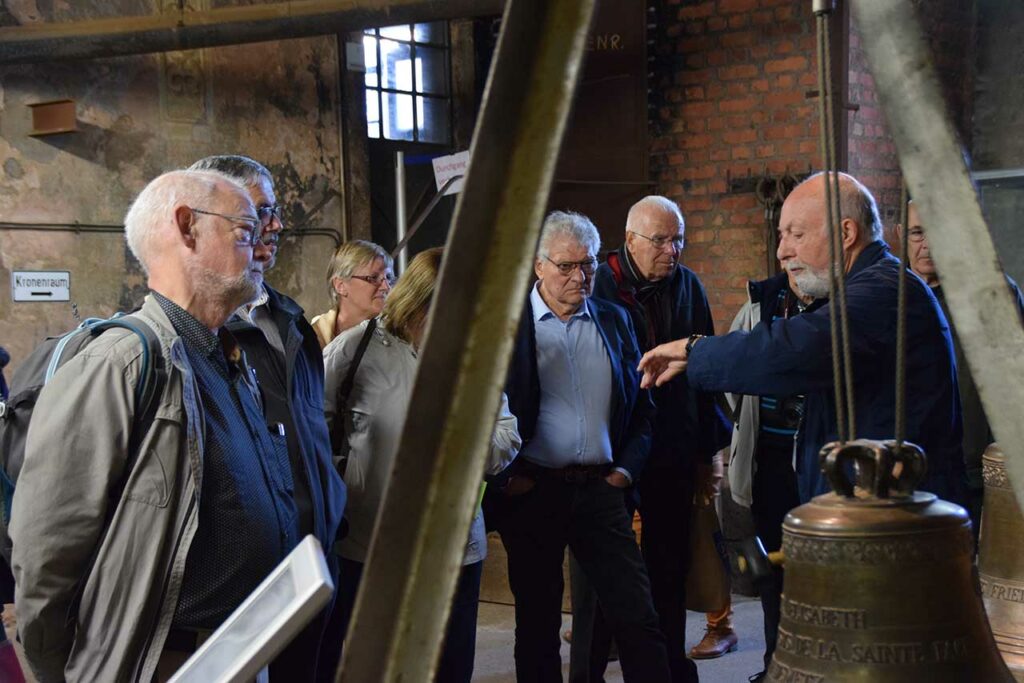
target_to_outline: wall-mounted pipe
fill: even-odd
[[[220,8],[202,11],[184,9],[151,16],[114,18],[64,23],[44,23],[0,28],[0,64],[36,63],[59,60],[84,59],[181,50],[360,31],[372,27],[501,14],[505,0],[291,0],[286,2]]]

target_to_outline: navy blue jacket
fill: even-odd
[[[738,332],[697,342],[690,356],[687,372],[691,384],[703,389],[753,395],[806,394],[804,421],[798,436],[797,475],[802,502],[830,489],[818,466],[818,452],[825,443],[838,439],[833,388],[829,307],[817,301],[811,309],[793,318],[759,323],[751,332]],[[908,271],[907,314],[907,439],[923,447],[928,457],[928,474],[920,488],[956,503],[965,502],[964,463],[962,453],[962,424],[950,329],[933,293],[922,280]],[[858,257],[847,277],[846,286],[855,392],[856,432],[857,438],[887,439],[894,438],[898,261],[881,242],[873,242]]]
[[[345,485],[333,465],[330,439],[324,415],[324,374],[322,353],[314,330],[305,319],[303,310],[295,301],[266,285],[269,298],[268,308],[276,324],[285,348],[284,357],[272,347],[258,328],[248,322],[235,317],[227,325],[245,352],[250,366],[256,369],[258,382],[264,397],[264,412],[268,423],[281,423],[285,425],[289,451],[301,453],[313,515],[313,533],[321,543],[328,558],[332,557],[331,551],[342,517],[347,496]]]
[[[695,461],[709,463],[717,450],[728,444],[729,435],[716,411],[713,393],[695,391],[684,376],[678,380],[653,390],[652,397],[656,409],[652,419],[652,445],[648,468],[657,468],[691,464]],[[618,281],[608,262],[599,267],[595,276],[594,297],[622,306],[629,312],[641,351],[646,351],[661,343],[697,334],[714,335],[713,320],[704,287],[694,272],[679,264],[668,278],[665,294],[670,315],[669,332],[665,338],[652,339],[644,307],[636,299],[637,292],[627,275]],[[623,260],[624,249],[609,255],[609,259]]]
[[[584,302],[598,326],[610,359],[613,392],[609,428],[614,464],[628,471],[635,482],[641,475],[649,453],[651,432],[650,417],[653,407],[648,392],[639,388],[640,376],[636,370],[640,356],[633,327],[628,315],[623,308],[607,302],[591,298]],[[506,388],[510,410],[518,418],[518,426],[524,447],[535,434],[540,402],[540,381],[537,362],[536,341],[532,307],[528,299],[517,333]],[[509,469],[516,469],[515,461]]]

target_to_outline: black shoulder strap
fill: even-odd
[[[348,400],[354,384],[355,375],[377,324],[376,318],[371,318],[361,338],[344,379],[338,390],[336,401],[334,426],[331,436],[333,450],[336,454],[342,449],[345,436],[344,427],[344,416],[347,409]]]

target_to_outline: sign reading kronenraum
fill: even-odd
[[[66,271],[12,271],[12,297],[14,302],[39,302],[70,301],[70,273]]]
[[[438,192],[450,178],[457,176],[463,176],[451,184],[445,192],[445,196],[463,191],[464,179],[469,160],[469,151],[463,151],[456,154],[434,158],[432,161]]]

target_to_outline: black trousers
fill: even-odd
[[[787,513],[800,504],[796,477],[792,464],[792,447],[790,441],[789,449],[772,447],[765,443],[760,444],[755,456],[757,465],[752,484],[752,504],[751,509],[756,531],[767,551],[780,550],[782,542],[782,524]],[[764,614],[764,631],[766,647],[764,658],[764,665],[766,671],[777,644],[777,635],[781,612],[781,601],[784,573],[781,567],[773,567],[773,574],[770,580],[763,582],[760,595]]]
[[[638,483],[640,516],[642,520],[641,546],[643,558],[650,581],[653,604],[659,617],[659,626],[665,638],[673,683],[697,683],[698,675],[695,663],[686,657],[686,600],[685,585],[690,563],[691,516],[695,473],[692,464],[677,467],[656,467],[648,469]],[[584,575],[570,566],[573,592],[573,634],[570,659],[570,683],[601,683],[607,665],[612,636],[598,598]]]
[[[506,499],[507,516],[501,530],[508,555],[510,585],[516,601],[515,659],[518,683],[561,683],[560,632],[563,588],[562,568],[566,547],[570,548],[593,587],[619,648],[625,682],[658,683],[670,681],[667,651],[651,598],[649,580],[634,536],[623,490],[614,487],[598,477],[574,483],[543,475],[529,492]]]

